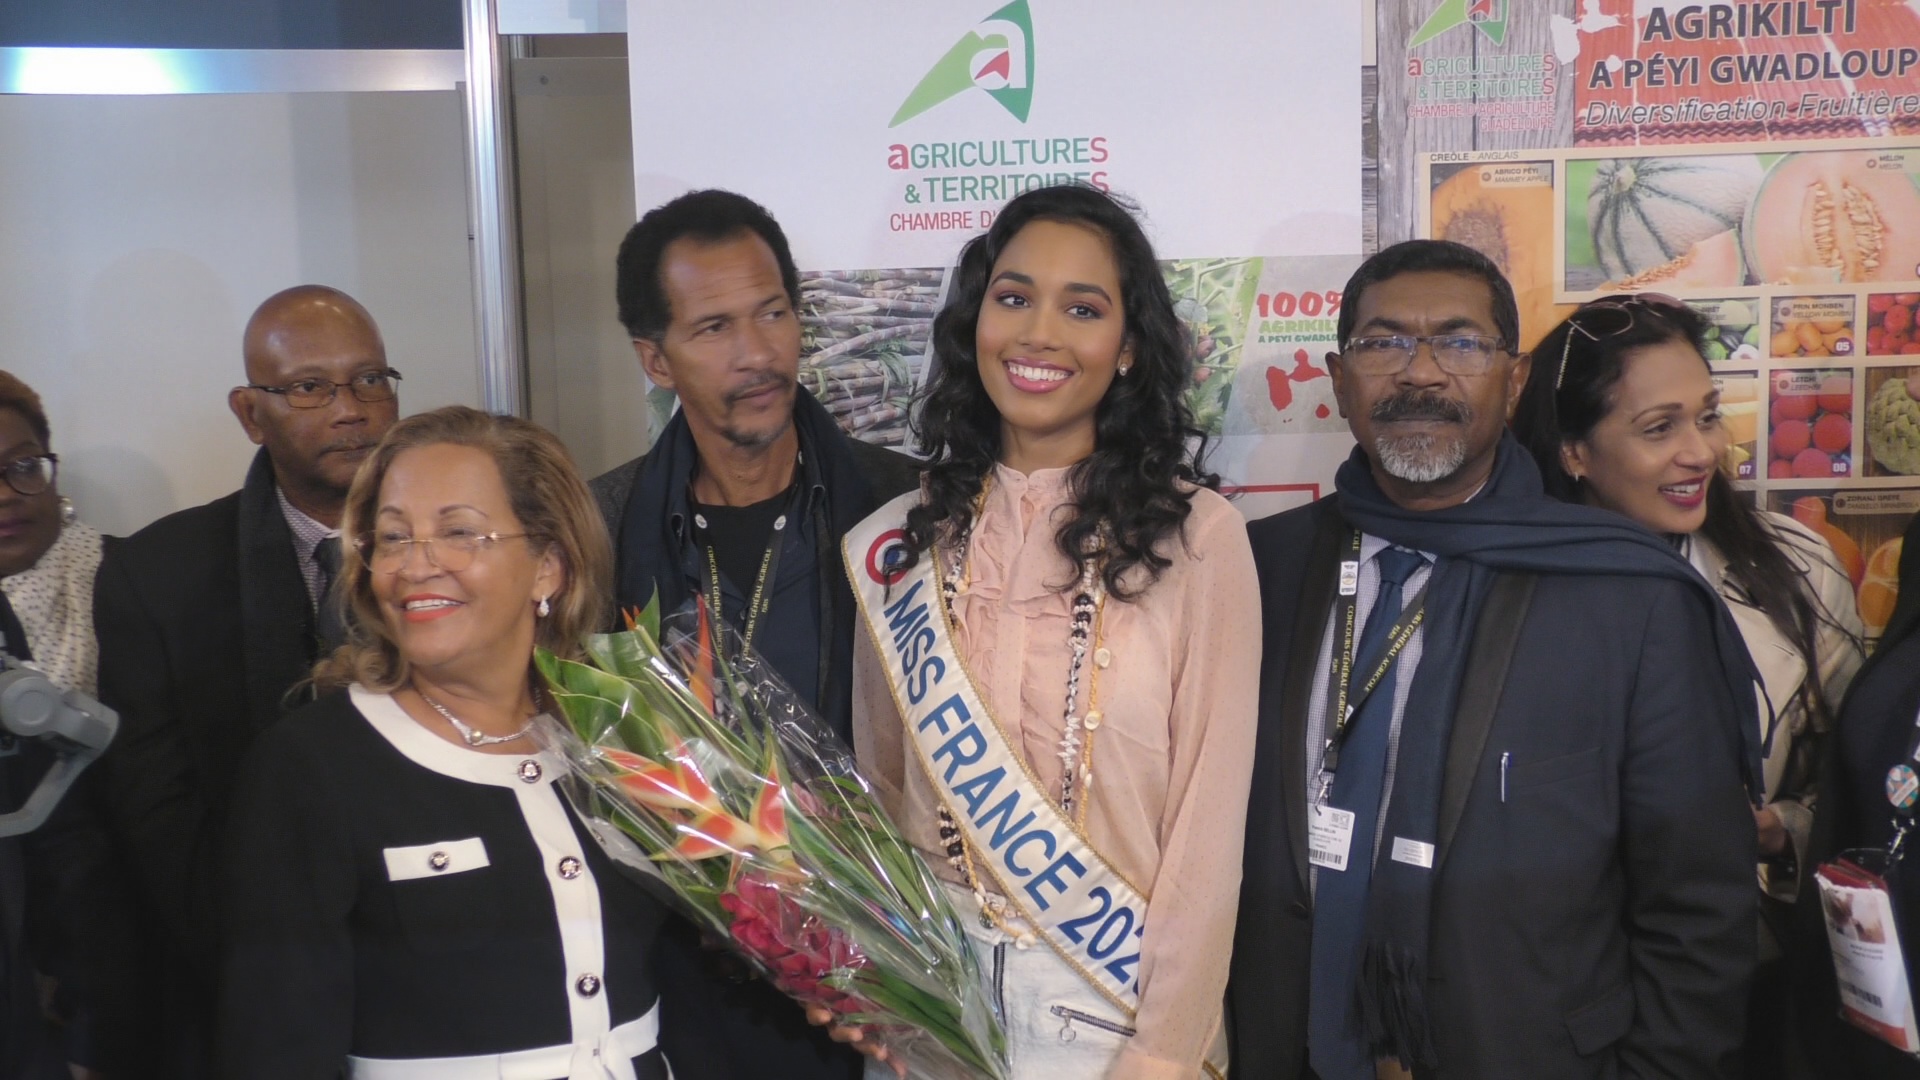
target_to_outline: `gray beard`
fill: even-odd
[[[730,443],[739,449],[757,451],[766,449],[781,439],[794,426],[790,415],[785,422],[765,432],[749,432],[729,426],[721,428],[721,434]]]
[[[1429,484],[1450,476],[1464,465],[1467,455],[1465,440],[1459,437],[1438,437],[1430,432],[1396,437],[1380,436],[1375,438],[1374,447],[1378,464],[1388,474],[1407,483]]]

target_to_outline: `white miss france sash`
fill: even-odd
[[[1105,997],[1132,1016],[1138,1002],[1138,968],[1148,900],[1107,863],[1040,786],[981,697],[954,646],[934,557],[922,556],[912,568],[904,568],[905,516],[921,497],[917,491],[896,498],[852,530],[843,542],[848,574],[918,760],[941,799],[964,832],[976,867],[991,873],[998,890],[1051,947]]]

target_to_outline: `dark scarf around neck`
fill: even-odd
[[[1752,797],[1758,800],[1762,787],[1754,667],[1738,630],[1713,588],[1661,538],[1619,514],[1547,499],[1534,461],[1510,434],[1502,436],[1490,478],[1477,495],[1465,503],[1434,511],[1406,511],[1384,496],[1364,452],[1358,448],[1336,474],[1337,509],[1352,526],[1402,547],[1438,556],[1428,587],[1422,655],[1409,690],[1384,838],[1405,837],[1437,844],[1439,809],[1451,730],[1475,627],[1494,578],[1501,572],[1665,578],[1690,587],[1711,613],[1720,676],[1735,707],[1737,731],[1730,731]],[[1356,999],[1362,1030],[1377,1054],[1428,1067],[1437,1065],[1424,998],[1434,870],[1389,858],[1375,860]]]

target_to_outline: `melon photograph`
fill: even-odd
[[[1766,171],[1754,153],[1598,159],[1568,162],[1565,286],[1567,292],[1673,291],[1744,286],[1748,276],[1741,248],[1740,228]]]
[[[1920,176],[1920,149],[1878,149],[1792,153],[1774,159],[1753,195],[1743,226],[1743,253],[1755,281],[1762,284],[1809,284],[1913,281],[1920,278]]]

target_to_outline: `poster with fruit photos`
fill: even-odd
[[[1619,293],[1657,292],[1685,300],[1713,322],[1705,353],[1720,388],[1729,442],[1727,469],[1761,506],[1794,517],[1825,537],[1853,580],[1869,637],[1877,635],[1891,610],[1901,533],[1920,501],[1920,138],[1514,151],[1424,155],[1422,235],[1501,240],[1521,311],[1524,341],[1536,340],[1581,302]]]

